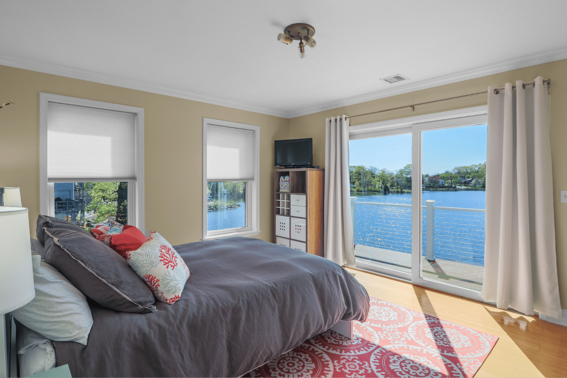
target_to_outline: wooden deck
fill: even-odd
[[[422,261],[423,273],[423,277],[429,279],[447,283],[456,286],[479,291],[482,289],[484,267],[458,262],[437,259],[433,262],[429,262],[424,257]],[[355,248],[355,255],[357,259],[366,263],[407,273],[411,273],[411,254],[366,246],[358,244]]]

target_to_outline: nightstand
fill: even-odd
[[[46,371],[34,374],[28,377],[29,378],[72,378],[68,365],[63,365]]]

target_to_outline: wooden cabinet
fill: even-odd
[[[275,169],[275,223],[274,242],[279,245],[286,246],[315,255],[323,256],[323,198],[324,170],[312,168],[297,168],[295,169]],[[281,181],[287,183],[280,186]]]

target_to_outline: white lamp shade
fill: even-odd
[[[20,187],[4,187],[0,189],[0,195],[3,199],[3,206],[16,207],[22,207],[20,192]],[[1,193],[3,188],[3,194]]]
[[[28,209],[19,207],[0,207],[0,315],[10,312],[23,306],[32,300],[35,296],[29,230]]]

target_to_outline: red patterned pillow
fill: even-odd
[[[123,228],[121,233],[116,235],[108,235],[108,246],[119,254],[125,259],[127,259],[127,253],[134,251],[138,249],[143,245],[146,239],[145,235],[137,228],[126,224]]]
[[[150,235],[143,245],[139,249],[127,253],[127,260],[132,269],[143,279],[154,294],[158,300],[171,304],[175,303],[180,297],[186,282],[190,275],[189,269],[183,260],[169,242],[156,232],[151,231]]]
[[[125,226],[117,222],[112,221],[112,222],[97,225],[92,229],[90,231],[91,235],[108,246],[110,246],[110,242],[111,236],[120,234]]]
[[[90,234],[98,240],[103,241],[104,236],[107,234],[110,227],[108,226],[101,225],[97,225],[96,227],[91,229],[90,232]]]

